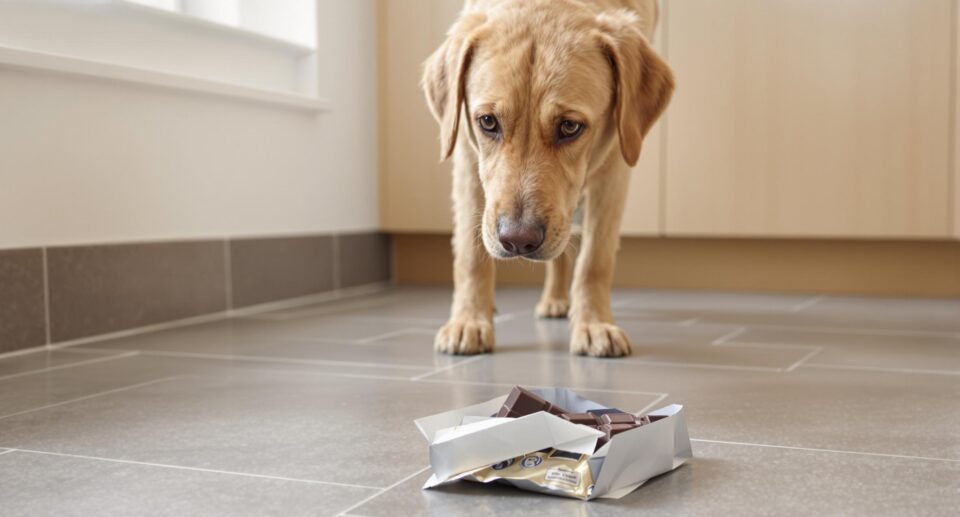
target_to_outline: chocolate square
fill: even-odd
[[[634,415],[627,413],[607,413],[600,415],[600,424],[636,424],[637,420]]]
[[[559,416],[566,412],[564,409],[554,406],[534,393],[519,386],[515,386],[511,391],[497,415],[499,417],[506,417],[517,418],[542,411],[546,411]]]
[[[576,424],[586,425],[592,427],[597,427],[600,423],[594,415],[589,413],[566,413],[560,416],[562,418]]]

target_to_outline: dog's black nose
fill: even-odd
[[[512,222],[501,220],[498,225],[498,238],[503,248],[510,254],[516,256],[522,256],[529,255],[537,251],[543,244],[545,237],[544,229],[542,225],[531,225]]]

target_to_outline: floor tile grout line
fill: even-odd
[[[15,452],[17,452],[17,449],[7,449],[3,450],[0,450],[0,456],[4,456],[3,455]]]
[[[801,365],[802,368],[825,369],[845,370],[866,371],[882,373],[905,373],[916,374],[939,375],[960,375],[960,370],[945,370],[912,368],[882,367],[860,365],[834,365],[823,363],[808,363]]]
[[[719,337],[711,342],[711,345],[715,346],[719,346],[747,332],[748,327],[744,326],[741,326]]]
[[[484,355],[478,355],[462,360],[438,369],[415,376],[410,378],[411,381],[418,381],[426,379],[428,377],[444,372],[466,364],[476,362],[484,358]]]
[[[338,517],[342,517],[353,510],[362,506],[383,494],[430,469],[430,466],[426,466],[386,487],[381,489],[376,493],[365,498],[335,515]]]
[[[11,451],[33,454],[56,456],[107,462],[144,466],[220,474],[275,480],[327,485],[351,488],[357,488],[369,490],[383,490],[382,487],[345,483],[279,476],[215,469],[139,461],[85,455],[15,448]]]
[[[740,365],[694,363],[671,362],[665,361],[651,361],[624,359],[619,359],[616,364],[629,364],[643,366],[661,366],[679,368],[710,369],[740,371],[745,371],[774,373],[783,372],[784,368]]]
[[[362,345],[371,344],[380,341],[386,340],[394,337],[398,337],[408,335],[423,335],[434,334],[433,330],[418,328],[420,327],[410,327],[391,331],[368,337],[353,340],[352,344]]]
[[[745,341],[729,341],[716,346],[727,348],[744,348],[779,349],[800,349],[809,350],[817,348],[820,345],[806,345],[800,344],[778,343],[755,342]]]
[[[52,344],[52,331],[51,327],[50,298],[49,267],[48,252],[47,247],[42,247],[42,257],[44,301],[45,335],[47,348]]]
[[[44,410],[94,398],[126,391],[183,377],[185,375],[176,375],[156,379],[131,385],[95,393],[59,402],[4,415],[0,415],[0,420],[34,412]]]
[[[791,307],[790,312],[793,313],[798,313],[803,311],[817,304],[826,299],[826,295],[818,295],[807,299]]]
[[[741,442],[718,440],[691,438],[691,442],[714,443],[712,444],[747,446],[817,452],[870,456],[890,458],[945,462],[956,463],[960,463],[960,459],[930,457],[871,452],[828,449],[781,445]]]
[[[817,346],[798,360],[792,364],[783,371],[788,372],[792,372],[805,363],[810,359],[824,350],[824,346]]]
[[[670,395],[667,393],[662,393],[652,402],[648,404],[636,412],[635,414],[644,414],[652,410],[656,406]]]
[[[749,327],[754,329],[799,331],[817,334],[828,334],[832,333],[839,334],[856,335],[869,337],[882,336],[927,337],[943,337],[953,339],[960,339],[960,333],[949,331],[927,331],[913,330],[883,329],[856,327],[845,327],[786,325],[755,323],[750,323]],[[700,321],[700,324],[711,325],[721,325],[725,322]],[[726,323],[731,325],[736,323]]]
[[[400,365],[384,363],[375,363],[348,361],[300,359],[296,358],[282,358],[267,356],[233,355],[195,352],[160,351],[154,350],[136,350],[139,354],[147,356],[189,358],[220,360],[228,361],[261,362],[283,364],[295,364],[325,366],[349,366],[405,370],[422,370],[429,369],[429,366],[411,365]],[[87,350],[106,350],[104,349],[95,349],[87,348]]]
[[[231,239],[228,237],[223,239],[224,273],[225,295],[225,306],[228,313],[233,311],[233,281],[232,246]]]
[[[495,383],[480,381],[476,381],[433,379],[425,378],[413,382],[422,382],[443,384],[487,386],[510,387],[516,386],[516,383]],[[659,392],[635,391],[631,390],[619,390],[600,388],[595,388],[575,386],[569,389],[584,391],[591,391],[605,393],[632,395],[638,395],[665,396],[669,394]],[[524,386],[531,388],[550,388],[555,386],[536,385],[524,384]],[[349,376],[354,374],[343,374]],[[341,374],[331,374],[335,376]]]
[[[129,352],[123,352],[113,355],[109,355],[81,361],[65,364],[10,374],[4,376],[0,376],[0,382],[16,378],[37,374],[66,369],[114,360],[132,357],[140,355],[140,351],[131,351]]]

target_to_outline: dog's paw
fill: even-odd
[[[494,345],[494,330],[492,322],[486,319],[462,318],[454,317],[440,329],[435,338],[435,350],[440,353],[459,355],[471,355],[492,352]]]
[[[571,341],[571,353],[577,355],[584,355],[596,357],[619,357],[631,355],[631,346],[625,332],[614,324],[599,322],[575,323],[572,328]]]
[[[563,298],[543,297],[537,305],[535,310],[537,318],[566,318],[570,304],[568,299]]]

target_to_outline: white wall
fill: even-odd
[[[318,9],[319,93],[333,103],[331,111],[320,114],[241,100],[0,66],[0,248],[46,245],[369,230],[377,227],[376,56],[375,0],[320,0]]]

